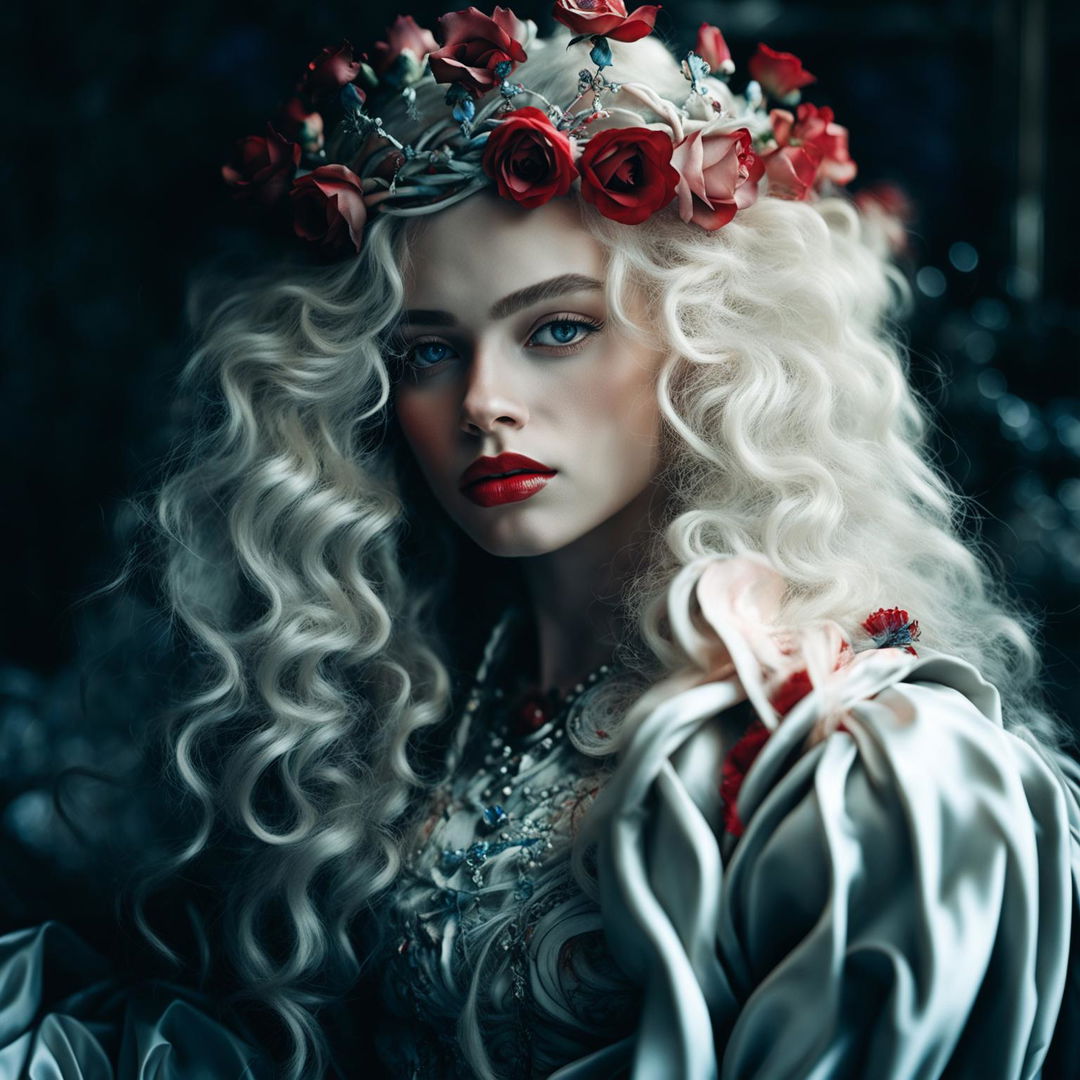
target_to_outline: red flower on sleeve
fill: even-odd
[[[727,755],[722,766],[720,792],[726,831],[737,837],[742,836],[745,827],[738,813],[736,804],[738,795],[749,768],[763,748],[771,733],[760,720],[755,718]]]
[[[914,656],[918,654],[912,643],[920,637],[919,622],[910,620],[907,610],[896,608],[886,609],[882,608],[871,614],[862,624],[863,629],[871,636],[878,648],[898,647]]]

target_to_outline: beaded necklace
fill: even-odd
[[[513,628],[520,626],[522,612],[510,609],[494,628],[465,703],[456,749],[451,758],[451,767],[456,768],[468,743],[474,746],[481,740],[483,765],[493,770],[492,782],[481,794],[485,800],[509,797],[516,789],[528,801],[546,801],[554,792],[549,788],[533,792],[527,782],[530,773],[567,734],[581,726],[570,722],[579,719],[598,688],[626,670],[618,661],[605,661],[563,695],[554,689],[542,691],[532,687],[511,691],[493,684],[492,674],[504,668]],[[484,810],[484,824],[496,829],[506,818],[497,802]]]
[[[520,609],[510,609],[498,622],[489,637],[448,752],[446,780],[433,797],[419,845],[406,863],[401,908],[397,914],[398,955],[409,971],[400,981],[410,989],[418,1020],[445,991],[443,968],[450,956],[469,968],[460,948],[478,935],[494,933],[494,948],[504,954],[511,998],[517,1003],[519,1075],[528,1075],[531,1035],[525,1004],[528,998],[530,933],[540,918],[574,894],[569,880],[546,877],[543,868],[558,844],[570,842],[574,816],[595,794],[610,761],[581,762],[578,754],[604,760],[614,749],[608,734],[640,688],[637,677],[614,660],[600,665],[564,695],[500,685],[514,651],[522,648]]]

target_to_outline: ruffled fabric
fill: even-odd
[[[105,961],[66,927],[53,922],[0,937],[0,1077],[16,1080],[227,1080],[261,1080],[273,1075],[265,1060],[250,1046],[204,1012],[197,997],[180,988],[157,982],[122,989],[111,977]]]
[[[588,827],[597,850],[603,921],[613,953],[645,990],[642,1021],[635,1035],[556,1072],[557,1080],[608,1076],[624,1068],[637,1080],[778,1080],[859,1077],[892,1080],[946,1076],[1010,1078],[1079,1075],[1076,1046],[1080,1001],[1076,965],[1068,966],[1080,895],[1080,787],[1075,766],[1003,729],[997,693],[967,662],[943,656],[914,657],[899,647],[843,656],[842,638],[828,624],[791,634],[774,623],[781,581],[760,559],[706,559],[687,568],[671,588],[671,625],[704,680],[659,705],[627,733],[619,768],[591,811]],[[770,734],[748,768],[736,800],[742,838],[730,833],[721,791],[722,765],[735,740],[725,729],[722,713],[747,699]],[[811,690],[782,717],[769,695],[797,670],[808,670]]]

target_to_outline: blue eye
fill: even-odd
[[[423,368],[438,364],[454,355],[453,349],[446,342],[436,341],[422,341],[412,346],[407,355],[407,359],[414,367]]]
[[[530,339],[530,344],[546,347],[563,347],[580,343],[588,336],[600,330],[600,324],[578,320],[563,319],[549,322],[540,327]],[[549,340],[544,340],[545,335]]]

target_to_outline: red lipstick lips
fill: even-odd
[[[466,497],[479,506],[488,507],[525,500],[544,488],[557,471],[523,455],[509,452],[493,457],[480,457],[463,472],[459,488]]]

